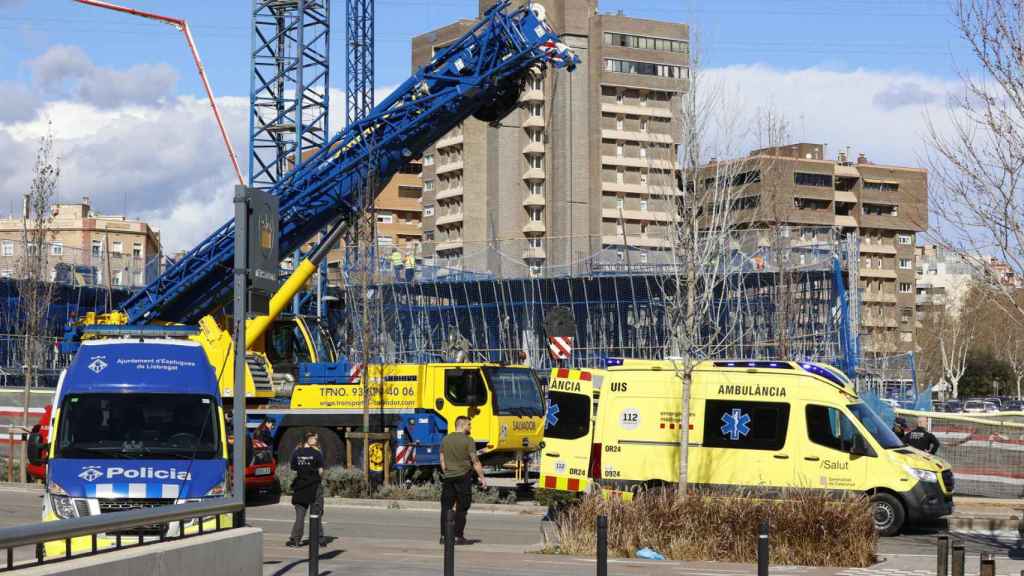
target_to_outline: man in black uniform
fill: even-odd
[[[904,418],[900,417],[896,417],[893,425],[892,430],[897,436],[899,439],[905,443],[907,442],[907,433],[909,426]]]
[[[293,452],[290,464],[292,470],[297,473],[292,485],[293,494],[292,501],[295,511],[295,520],[287,546],[292,547],[300,546],[304,530],[306,511],[322,516],[323,510],[323,493],[321,483],[321,478],[324,464],[323,457],[319,449],[318,436],[312,432],[307,432],[305,436],[305,444]],[[320,546],[327,546],[326,538],[321,529],[320,540]]]
[[[919,417],[917,421],[918,425],[916,428],[907,433],[905,441],[911,446],[934,455],[940,447],[940,443],[932,433],[927,430],[927,418],[923,417]]]

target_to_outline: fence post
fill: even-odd
[[[319,567],[318,563],[319,559],[320,531],[320,514],[311,511],[309,518],[309,530],[310,534],[309,549],[309,555],[308,576],[318,576],[319,572]]]
[[[454,576],[454,552],[455,530],[455,520],[453,510],[449,509],[444,511],[445,517],[444,557],[444,576]]]
[[[608,520],[606,515],[602,514],[597,517],[597,548],[596,552],[597,556],[597,576],[607,576],[607,546],[608,548],[607,536]]]
[[[936,576],[948,576],[949,552],[949,536],[944,534],[937,537],[937,553]]]
[[[767,518],[761,522],[758,535],[757,552],[758,576],[768,576],[769,572],[769,523]]]
[[[952,548],[952,576],[964,576],[965,566],[965,555],[964,544],[960,541],[954,541]]]
[[[992,552],[982,552],[980,556],[980,569],[979,576],[995,576],[995,560]]]

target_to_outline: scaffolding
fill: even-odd
[[[548,369],[555,363],[548,355],[542,320],[550,309],[559,305],[572,310],[577,326],[571,361],[559,365],[594,366],[608,357],[664,358],[672,330],[667,319],[673,295],[680,289],[672,263],[623,263],[618,249],[606,249],[570,264],[562,274],[549,269],[545,275],[510,277],[435,266],[419,266],[411,283],[391,273],[386,262],[377,254],[349,258],[348,262],[368,262],[373,282],[367,288],[351,280],[362,276],[363,268],[347,267],[331,280],[342,304],[360,301],[364,292],[377,303],[371,325],[387,329],[368,331],[382,341],[373,346],[379,356],[370,361],[391,362],[450,361],[453,342],[465,342],[473,360],[525,363],[536,369]],[[850,292],[852,267],[855,282],[858,238],[823,227],[781,243],[769,241],[762,230],[737,231],[717,264],[725,268],[724,281],[713,288],[715,318],[706,318],[701,329],[729,334],[726,355],[737,358],[787,358],[831,362],[850,372],[856,371],[856,327],[851,309],[857,305],[856,290]],[[358,314],[339,314],[331,320],[344,353],[356,361],[363,361],[362,320]],[[478,249],[515,254],[515,248],[493,241]],[[778,305],[783,297],[793,302],[788,315],[780,315]]]

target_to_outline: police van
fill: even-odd
[[[678,482],[679,440],[683,425],[689,428],[688,483],[697,490],[777,496],[792,490],[822,490],[832,493],[860,492],[870,496],[876,528],[883,535],[896,535],[906,522],[915,523],[942,517],[952,512],[953,473],[945,461],[905,445],[857,395],[849,379],[840,371],[824,364],[780,361],[703,361],[694,368],[688,419],[682,419],[682,372],[672,360],[658,361],[609,359],[603,369],[588,370],[553,369],[548,387],[549,413],[542,452],[540,485],[544,488],[574,492],[601,490],[628,496],[645,487]]]

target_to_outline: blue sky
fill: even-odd
[[[912,71],[950,77],[953,59],[966,57],[952,27],[946,3],[941,0],[854,0],[839,2],[812,0],[723,0],[702,2],[655,0],[644,1],[604,0],[599,6],[602,11],[622,10],[630,16],[690,23],[704,48],[708,66],[722,66],[759,63],[789,70],[816,66],[838,69],[863,68]],[[167,63],[178,72],[178,90],[199,94],[200,87],[180,35],[167,26],[62,0],[0,0],[0,32],[18,41],[0,45],[0,80],[26,81],[29,72],[23,64],[56,43],[81,46],[97,65],[118,68],[139,64]],[[188,19],[216,92],[220,94],[247,95],[250,39],[250,0],[121,0],[126,5]],[[390,86],[399,83],[409,73],[409,38],[457,19],[476,16],[476,0],[377,0],[377,85]],[[333,32],[332,85],[343,89],[344,76],[342,44],[344,29],[344,2],[335,0],[332,5]]]
[[[88,195],[97,211],[142,217],[160,227],[168,251],[189,247],[230,216],[232,174],[182,36],[169,26],[62,0],[0,0],[0,140],[0,216],[11,210],[29,183],[37,140],[51,122],[63,164],[62,200]],[[600,11],[689,23],[694,48],[704,56],[703,68],[746,122],[761,107],[774,107],[790,122],[790,139],[826,143],[829,155],[846,146],[881,163],[924,165],[923,137],[930,117],[943,129],[944,103],[957,88],[956,67],[972,63],[955,30],[946,0],[673,0],[603,0]],[[244,170],[247,152],[251,0],[117,0],[122,4],[188,19]],[[459,19],[477,16],[477,0],[377,0],[377,88],[394,86],[409,75],[411,37]],[[336,106],[344,86],[344,2],[333,0],[332,84]],[[331,130],[340,128],[340,107],[334,107]]]

